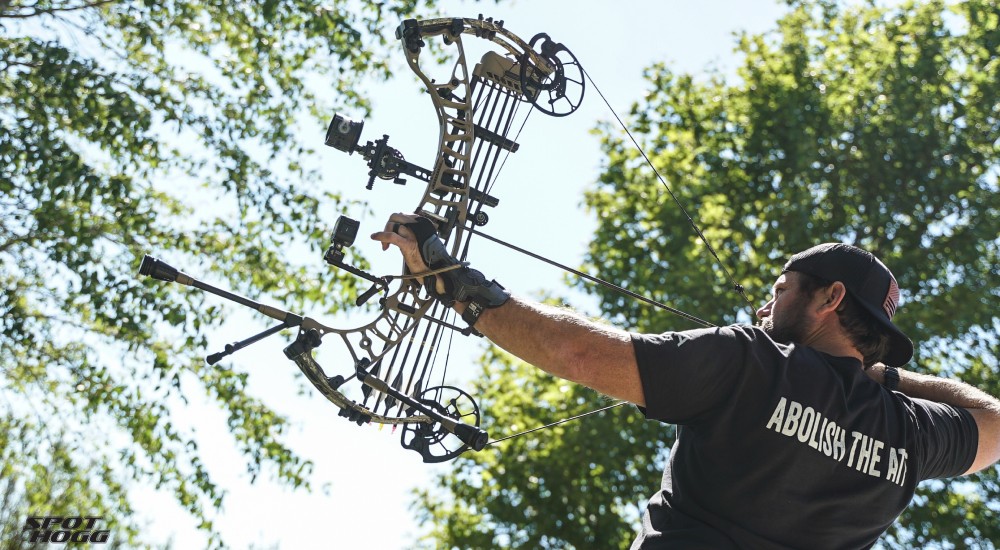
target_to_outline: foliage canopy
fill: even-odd
[[[205,394],[228,416],[228,425],[252,479],[263,471],[291,487],[308,486],[311,464],[283,443],[287,421],[246,391],[246,374],[204,365],[205,331],[220,324],[226,310],[203,302],[199,295],[135,278],[141,256],[151,252],[194,273],[254,297],[263,295],[299,310],[306,304],[335,309],[354,292],[353,282],[319,274],[320,262],[296,263],[280,252],[307,241],[317,253],[329,231],[324,222],[341,203],[339,196],[320,191],[319,177],[295,133],[303,127],[319,128],[332,106],[367,108],[359,83],[389,77],[382,31],[416,10],[432,6],[434,0],[212,3],[179,0],[137,2],[0,1],[0,288],[0,478],[5,479],[4,527],[18,530],[25,516],[114,510],[111,529],[132,547],[139,544],[126,489],[137,478],[171,494],[220,545],[211,517],[225,497],[203,464],[191,427],[174,424],[174,414],[192,395]]]

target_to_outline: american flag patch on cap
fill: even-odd
[[[890,285],[885,299],[883,305],[884,310],[890,319],[893,317],[898,304],[900,294],[898,285],[894,277],[890,277]]]

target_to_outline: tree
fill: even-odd
[[[0,6],[0,283],[0,450],[2,477],[6,481],[5,518],[15,537],[25,516],[115,510],[107,519],[129,546],[139,545],[126,492],[131,480],[143,480],[173,494],[220,546],[210,518],[225,496],[205,470],[189,426],[175,425],[171,411],[189,396],[204,392],[227,412],[229,425],[252,479],[263,471],[292,487],[307,487],[311,463],[283,443],[286,420],[245,391],[246,373],[204,365],[205,332],[220,325],[226,310],[204,303],[199,296],[135,278],[140,258],[149,251],[239,291],[299,308],[307,304],[334,310],[355,292],[352,280],[319,275],[319,262],[294,262],[280,252],[295,243],[320,251],[329,232],[318,212],[339,208],[341,197],[318,189],[319,174],[305,161],[311,151],[295,138],[301,125],[318,126],[333,106],[367,107],[358,85],[366,78],[386,79],[392,70],[384,59],[382,30],[434,0],[233,3],[68,1],[1,1]],[[307,85],[307,76],[325,82],[321,93]]]
[[[672,427],[646,422],[633,407],[616,407],[597,415],[494,444],[489,450],[466,454],[456,459],[454,471],[436,478],[434,488],[417,490],[413,510],[430,529],[424,538],[436,548],[600,548],[629,547],[640,511],[639,505],[663,468],[664,441],[674,432]],[[557,380],[493,347],[483,356],[483,363],[489,366],[472,389],[484,411],[482,428],[491,433],[517,433],[611,405],[612,401],[584,387]],[[604,447],[603,442],[610,438],[617,444]]]
[[[762,36],[741,35],[737,50],[742,57],[738,81],[730,82],[717,73],[706,79],[674,73],[661,63],[648,69],[649,92],[631,108],[631,129],[722,260],[715,262],[687,219],[633,147],[611,126],[600,127],[606,159],[602,175],[585,200],[599,221],[586,262],[587,271],[717,323],[752,321],[752,307],[734,293],[723,266],[762,304],[777,272],[790,254],[823,241],[848,241],[875,252],[894,270],[904,294],[898,322],[917,344],[916,358],[908,368],[957,377],[1000,396],[1000,319],[996,312],[1000,289],[1000,201],[996,139],[1000,126],[1000,16],[991,2],[973,0],[947,5],[938,1],[908,2],[892,7],[818,0],[792,0],[776,31]],[[460,473],[440,479],[440,487],[458,501],[449,508],[433,493],[419,497],[440,518],[460,525],[470,510],[482,515],[490,525],[475,528],[477,538],[460,531],[432,533],[436,541],[447,547],[485,547],[499,540],[482,538],[488,531],[559,533],[558,524],[568,516],[555,504],[549,513],[502,515],[494,511],[538,493],[530,477],[503,477],[504,484],[493,483],[494,469],[514,461],[526,472],[546,470],[545,485],[575,491],[597,479],[586,466],[596,458],[571,446],[565,451],[543,432],[512,454],[478,454],[460,458]],[[968,479],[923,483],[911,507],[882,540],[884,547],[909,548],[927,545],[993,547],[1000,538],[998,467]],[[600,287],[580,286],[600,299],[602,316],[630,329],[651,332],[688,328],[687,322]],[[651,453],[659,448],[635,448],[632,427],[615,424],[606,427],[578,426],[605,450]],[[550,546],[587,547],[581,541],[598,533],[582,523],[577,537]],[[621,514],[607,493],[589,501],[609,504],[602,514]],[[527,409],[509,421],[523,425],[539,410]],[[613,547],[628,543],[612,532],[601,543]],[[500,380],[484,378],[483,386],[512,384],[506,372]],[[566,408],[562,399],[549,407]]]
[[[489,450],[466,454],[456,459],[454,471],[437,477],[433,488],[417,490],[413,508],[424,525],[431,526],[423,539],[435,548],[628,548],[641,510],[639,506],[662,472],[665,440],[673,435],[673,427],[646,422],[633,407],[616,407],[597,415],[494,444]],[[489,365],[472,389],[484,411],[482,427],[491,433],[518,433],[611,405],[612,401],[586,388],[558,380],[492,347],[483,358],[484,365]],[[615,445],[603,444],[612,439]]]

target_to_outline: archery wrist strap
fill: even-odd
[[[455,300],[468,304],[462,314],[462,319],[472,328],[475,324],[485,309],[498,307],[507,302],[510,297],[510,293],[494,280],[487,281],[482,273],[474,269],[466,267],[453,272],[456,283]]]
[[[431,221],[425,218],[420,218],[415,222],[403,224],[415,234],[421,256],[430,269],[434,271],[448,269],[437,274],[444,283],[444,293],[438,291],[435,277],[425,277],[424,286],[427,293],[449,308],[457,301],[468,304],[462,315],[463,320],[471,327],[477,322],[483,311],[503,305],[510,297],[510,293],[494,280],[487,280],[481,272],[466,266],[449,254]]]

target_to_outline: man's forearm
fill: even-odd
[[[974,418],[978,431],[978,447],[976,457],[972,465],[965,473],[974,473],[990,466],[1000,459],[1000,400],[972,386],[959,381],[916,373],[898,369],[900,380],[897,390],[908,396],[946,404],[966,409]],[[878,364],[867,370],[869,376],[878,382],[884,383],[885,365]]]
[[[495,344],[525,361],[558,377],[580,383],[607,395],[639,404],[643,404],[643,396],[630,336],[627,332],[588,320],[571,311],[512,297],[502,306],[484,311],[474,327]],[[456,303],[456,309],[462,311],[464,304]]]

